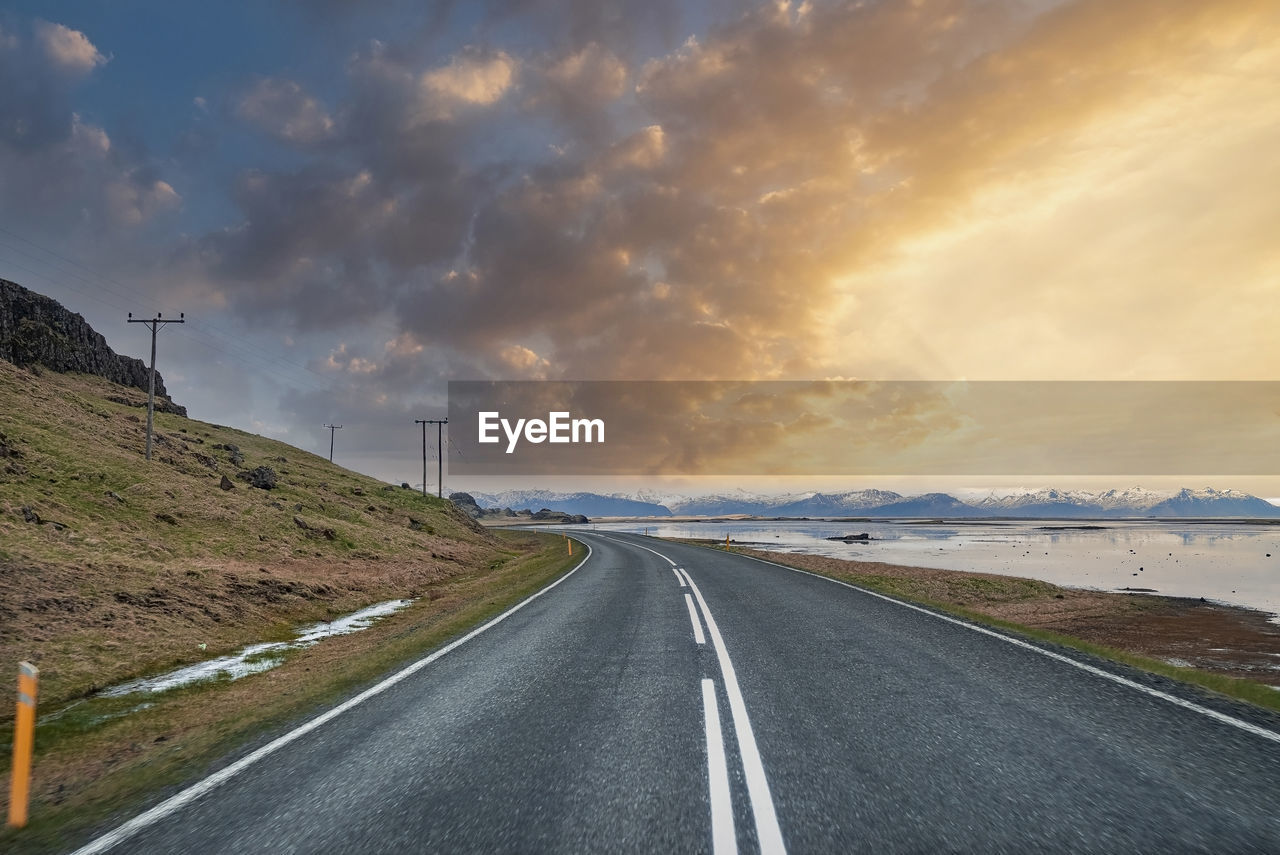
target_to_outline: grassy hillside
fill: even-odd
[[[284,443],[160,412],[153,461],[145,461],[145,396],[96,377],[20,369],[0,360],[0,684],[12,682],[19,660],[33,660],[42,671],[30,826],[22,830],[0,829],[0,851],[62,852],[156,800],[160,792],[201,776],[217,764],[438,646],[533,593],[574,565],[560,537],[536,533],[487,532],[449,502],[358,475]],[[290,651],[275,668],[234,681],[215,680],[138,699],[91,696],[96,688],[234,651],[251,642],[289,639],[299,624],[331,618],[383,600],[408,597],[413,604],[363,631]],[[0,776],[7,776],[15,706],[0,703]],[[268,466],[276,478],[273,489],[258,488],[241,477]]]
[[[426,596],[453,578],[493,569],[511,557],[511,549],[446,502],[350,472],[295,447],[224,427],[157,412],[154,461],[144,460],[145,422],[144,394],[94,377],[30,371],[0,361],[0,680],[26,658],[41,667],[42,706],[46,709],[121,679],[212,656],[251,641],[281,636],[299,622],[328,618],[389,597]],[[267,466],[278,476],[275,489],[259,489],[237,476]],[[10,705],[0,705],[0,719],[13,716]]]

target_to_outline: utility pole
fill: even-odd
[[[442,426],[448,423],[447,418],[440,420],[421,420],[415,419],[415,423],[422,425],[423,447],[423,474],[422,491],[424,498],[426,495],[426,425],[431,424],[436,424],[438,428],[438,496],[442,498],[443,474]]]
[[[337,429],[342,429],[343,425],[325,424],[324,427],[330,430],[331,436],[329,462],[333,463],[334,443],[334,434]]]
[[[153,319],[133,319],[130,311],[127,319],[127,323],[144,323],[151,329],[151,350],[149,391],[146,426],[146,449],[145,454],[146,460],[150,461],[152,457],[154,401],[155,387],[156,338],[158,329],[169,323],[185,323],[184,313],[180,313],[179,320],[164,320],[161,313],[157,313]]]

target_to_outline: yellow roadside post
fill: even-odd
[[[729,549],[730,543],[730,539],[729,534],[726,534],[725,542],[725,546],[726,550]]]
[[[27,823],[38,676],[38,669],[29,662],[22,662],[19,669],[17,709],[14,736],[8,823],[11,827],[22,828]]]

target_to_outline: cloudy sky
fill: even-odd
[[[387,480],[421,480],[416,418],[442,416],[448,379],[762,379],[1273,380],[1280,361],[1280,6],[1269,0],[940,0],[776,3],[579,0],[180,2],[122,4],[9,0],[0,25],[0,274],[79,310],[119,351],[143,356],[149,343],[124,312],[185,311],[193,323],[162,332],[160,370],[191,414],[327,452],[326,422],[341,422],[337,461]],[[1276,496],[1280,485],[1260,476],[1213,484]]]

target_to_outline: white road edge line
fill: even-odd
[[[785,855],[786,851],[766,775],[734,669],[718,627],[699,589],[685,569],[684,575],[697,601],[716,652],[729,702],[731,715],[737,737],[744,773],[762,855]],[[665,560],[674,568],[676,563],[663,554],[643,545],[606,537],[604,539],[627,544],[646,550]]]
[[[264,745],[239,760],[220,770],[76,850],[72,855],[93,855],[104,852],[208,793],[254,764],[367,700],[383,692],[499,623],[556,587],[578,571],[592,556],[591,546],[584,543],[588,553],[572,570],[511,608],[442,648],[404,668],[400,671],[314,719]]]
[[[708,779],[713,849],[714,855],[737,855],[736,833],[732,807],[727,765],[714,681],[710,679],[701,680],[708,763]]]
[[[741,557],[843,586],[897,605],[1005,642],[1036,653],[1162,700],[1271,741],[1280,743],[1280,734],[1260,726],[1144,685],[1124,677],[988,628],[946,615],[840,580],[741,553],[734,553]]]
[[[691,595],[687,593],[684,596],[693,628],[695,641],[699,645],[705,644],[705,638],[700,621],[697,615]]]
[[[678,580],[681,587],[686,587],[686,583],[684,579],[681,575],[678,568],[672,566],[672,571],[676,576]]]

